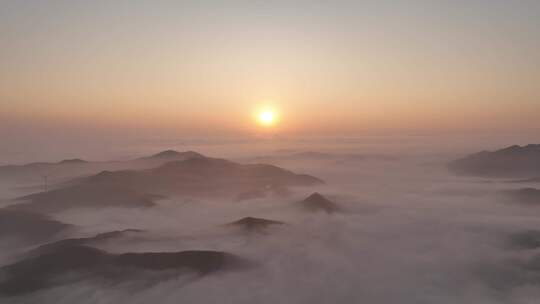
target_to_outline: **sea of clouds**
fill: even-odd
[[[197,249],[226,251],[250,260],[254,264],[247,269],[214,274],[199,278],[182,276],[143,287],[129,283],[112,286],[93,280],[53,288],[17,298],[5,299],[2,303],[293,303],[390,303],[415,304],[430,303],[521,304],[536,303],[540,295],[540,273],[526,266],[540,251],[534,249],[520,250],[508,245],[513,234],[540,229],[540,208],[515,204],[503,199],[502,191],[521,187],[502,180],[453,176],[445,167],[446,162],[461,156],[464,150],[421,149],[429,145],[423,141],[412,149],[370,145],[320,143],[315,147],[305,143],[275,147],[271,145],[250,148],[246,145],[223,146],[221,151],[214,146],[206,148],[211,156],[224,156],[242,162],[251,162],[259,155],[276,155],[275,164],[294,171],[313,175],[326,181],[326,185],[313,188],[297,188],[290,197],[271,197],[240,202],[215,200],[206,201],[172,197],[159,202],[159,206],[148,209],[109,208],[98,210],[71,210],[54,215],[57,220],[76,225],[80,236],[88,236],[107,231],[131,228],[144,229],[146,233],[104,243],[99,248],[112,252],[180,251]],[[307,149],[335,153],[379,153],[396,157],[391,160],[372,159],[343,161],[282,159],[276,156]],[[223,225],[246,216],[252,216],[282,221],[287,224],[271,228],[267,234],[244,234],[229,230]],[[330,215],[306,213],[294,204],[314,191],[318,191],[342,207],[344,212]],[[21,249],[0,240],[1,265]],[[4,186],[3,198],[7,199],[15,193]]]

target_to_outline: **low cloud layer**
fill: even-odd
[[[91,236],[103,232],[127,229],[139,229],[145,232],[107,240],[93,245],[114,255],[125,252],[165,252],[189,250],[215,250],[233,254],[251,262],[254,266],[240,271],[220,272],[195,279],[180,275],[149,285],[134,281],[111,285],[103,281],[91,279],[55,287],[18,297],[6,298],[7,303],[236,303],[456,303],[534,303],[540,295],[540,268],[536,262],[540,254],[534,231],[540,230],[540,205],[513,203],[506,191],[520,189],[525,185],[495,179],[455,176],[448,172],[445,165],[452,157],[438,153],[410,153],[406,156],[393,154],[392,160],[367,158],[362,160],[331,162],[315,159],[281,159],[279,165],[297,172],[309,174],[325,180],[326,184],[305,188],[294,188],[289,196],[272,196],[239,201],[228,199],[191,199],[173,196],[157,202],[157,206],[143,209],[114,207],[95,209],[70,209],[50,215],[56,220],[77,226],[72,236]],[[313,192],[319,192],[340,207],[341,212],[329,214],[322,212],[307,212],[297,204]],[[248,216],[280,221],[285,224],[268,227],[264,233],[251,233],[226,225]],[[37,245],[8,246],[7,241],[0,239],[2,265],[11,262],[16,255]],[[257,152],[242,151],[242,159],[257,159]]]

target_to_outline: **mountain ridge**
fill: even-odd
[[[459,175],[466,175],[484,177],[517,178],[534,178],[540,176],[540,144],[531,144],[524,146],[515,145],[494,151],[484,151],[472,154],[462,158],[449,162],[447,166],[450,171]]]

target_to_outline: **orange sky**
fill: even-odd
[[[247,134],[262,131],[253,118],[253,111],[262,105],[271,104],[279,113],[280,121],[271,132],[286,134],[341,133],[346,134],[485,131],[502,130],[520,132],[540,129],[540,4],[536,1],[520,1],[519,5],[503,1],[416,1],[333,2],[301,1],[295,5],[280,1],[270,3],[233,1],[227,5],[207,1],[174,3],[164,1],[99,3],[32,1],[7,1],[0,3],[0,111],[3,126],[16,130],[21,125],[34,126],[37,133],[42,126],[63,128],[167,130],[179,134],[206,132]]]

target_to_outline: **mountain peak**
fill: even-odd
[[[241,219],[230,223],[227,225],[240,227],[245,230],[249,232],[265,232],[265,229],[273,225],[283,225],[284,222],[253,217],[245,217]]]
[[[255,225],[263,225],[265,226],[275,224],[283,224],[283,222],[261,218],[251,217],[245,217],[241,219],[231,223],[231,224],[238,225],[250,225],[248,226]]]
[[[82,159],[76,158],[72,159],[66,159],[59,162],[58,164],[77,164],[88,163],[88,162]]]
[[[524,146],[514,145],[495,151],[486,151],[469,155],[463,158],[450,162],[448,166],[450,170],[457,174],[492,177],[505,177],[532,178],[540,176],[540,144],[529,144]]]
[[[503,152],[511,153],[515,152],[515,153],[519,152],[523,152],[540,150],[540,144],[529,144],[525,146],[515,145],[513,145],[503,149],[494,152],[497,153],[505,153]]]
[[[315,192],[313,193],[308,197],[304,200],[306,201],[323,200],[328,200],[325,197],[318,192]]]
[[[340,207],[336,204],[317,192],[315,192],[299,203],[307,210],[312,211],[323,211],[327,213],[331,213],[339,211]]]
[[[199,158],[203,158],[205,157],[201,154],[194,151],[191,151],[179,152],[175,150],[167,150],[163,151],[148,157],[145,157],[145,159],[182,159]]]

